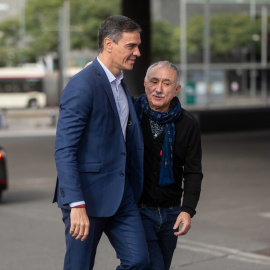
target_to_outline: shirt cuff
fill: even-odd
[[[85,201],[81,201],[77,202],[74,202],[69,204],[70,207],[74,207],[80,205],[85,205]]]

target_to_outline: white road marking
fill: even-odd
[[[9,138],[24,137],[28,137],[47,136],[55,136],[56,132],[56,130],[55,128],[51,128],[43,129],[42,128],[38,129],[31,129],[31,128],[28,130],[1,130],[0,133],[0,138]]]
[[[265,218],[270,218],[270,212],[262,212],[264,213],[259,213],[259,216]]]
[[[232,259],[246,262],[264,265],[269,265],[270,267],[270,257],[265,256],[257,254],[250,253],[248,252],[244,252],[240,250],[234,249],[216,245],[212,245],[194,241],[182,239],[177,243],[177,248],[182,249],[188,250],[201,253],[205,253],[219,257],[227,257],[228,259]]]

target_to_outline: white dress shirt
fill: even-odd
[[[119,116],[123,134],[125,141],[126,139],[126,128],[128,120],[129,112],[129,107],[127,98],[124,90],[121,84],[121,80],[123,79],[123,74],[122,72],[116,77],[112,74],[102,62],[97,58],[97,59],[104,70],[107,76],[111,86],[115,101]]]

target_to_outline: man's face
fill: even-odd
[[[150,108],[155,111],[166,112],[169,110],[171,100],[175,97],[180,90],[181,87],[177,81],[177,77],[175,73],[171,68],[165,67],[161,67],[155,66],[149,71],[145,82],[144,81],[145,90]]]
[[[139,45],[141,44],[140,33],[136,32],[124,32],[121,37],[117,44],[113,42],[111,49],[112,47],[111,54],[112,52],[113,70],[115,70],[117,74],[118,73],[122,70],[132,70],[135,62],[136,58],[140,56]]]

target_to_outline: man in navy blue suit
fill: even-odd
[[[99,54],[92,64],[77,74],[69,81],[62,94],[60,104],[60,110],[55,143],[55,159],[57,170],[57,180],[54,201],[61,208],[65,225],[66,251],[64,266],[64,270],[88,270],[93,268],[96,250],[99,241],[103,232],[107,235],[121,262],[117,269],[147,269],[149,265],[149,256],[143,227],[136,203],[141,195],[143,184],[143,139],[140,127],[131,98],[123,81],[122,70],[132,70],[136,59],[140,55],[139,46],[141,42],[140,37],[141,28],[136,22],[124,16],[117,15],[107,18],[102,24],[98,32]]]

